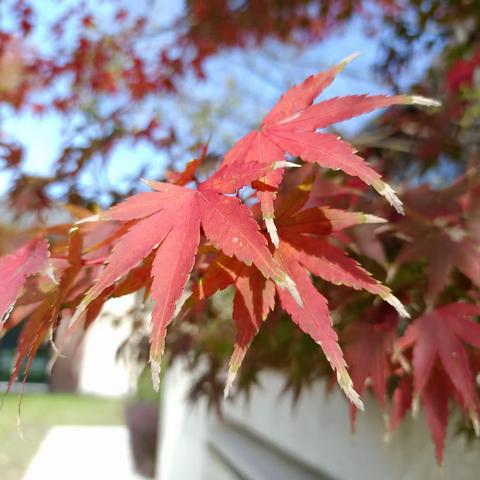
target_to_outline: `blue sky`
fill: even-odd
[[[155,107],[166,121],[172,121],[179,133],[178,163],[185,161],[184,147],[198,140],[205,140],[210,137],[212,149],[217,152],[225,151],[237,139],[258,122],[280,96],[282,92],[308,75],[329,67],[356,51],[362,55],[348,66],[321,98],[352,93],[389,93],[388,88],[373,77],[372,67],[378,57],[380,49],[379,40],[365,35],[360,21],[353,21],[341,34],[333,36],[320,44],[302,48],[283,45],[275,41],[268,41],[264,46],[246,51],[237,49],[226,50],[208,60],[206,64],[207,79],[201,82],[192,75],[186,78],[180,86],[181,94],[178,98],[159,98]],[[53,161],[61,153],[63,120],[57,114],[47,114],[40,117],[25,113],[13,115],[4,110],[2,130],[18,139],[26,146],[25,170],[36,175],[49,175]],[[107,171],[101,172],[102,181],[120,185],[128,183],[128,178],[136,172],[142,163],[151,166],[149,173],[152,177],[161,173],[164,161],[161,155],[145,145],[122,144],[115,152]],[[178,0],[170,2],[158,2],[154,12],[160,26],[166,26],[181,10],[182,2]],[[425,66],[430,64],[431,58],[422,58],[415,61],[407,79],[401,83],[407,91],[409,84],[421,76]],[[339,125],[346,137],[361,129],[374,113]],[[87,173],[81,180],[85,189],[93,188],[100,173],[96,170]],[[47,0],[41,14],[48,18],[51,11],[48,5],[54,0]],[[46,38],[39,35],[36,42],[48,49]],[[8,188],[8,180],[4,176],[0,191]]]

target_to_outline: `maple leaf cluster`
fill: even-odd
[[[198,171],[207,152],[188,164],[183,172],[168,172],[169,182],[145,181],[152,191],[139,193],[97,215],[77,208],[74,213],[82,219],[78,222],[28,231],[32,239],[11,254],[0,258],[1,280],[0,313],[4,330],[24,322],[10,384],[17,379],[26,358],[25,376],[41,343],[53,338],[61,321],[69,323],[65,337],[56,339],[60,349],[74,330],[91,326],[107,299],[141,291],[153,300],[150,360],[156,387],[167,330],[176,315],[180,324],[195,315],[216,293],[229,287],[234,289],[232,317],[236,333],[225,389],[227,395],[255,337],[261,334],[262,326],[282,311],[319,346],[353,408],[364,408],[360,396],[370,383],[382,407],[387,408],[387,393],[392,395],[390,430],[394,429],[416,398],[420,398],[441,460],[448,416],[448,400],[453,399],[470,417],[477,430],[479,401],[474,378],[480,326],[474,320],[479,311],[478,187],[473,190],[471,174],[440,194],[427,190],[415,194],[402,221],[403,205],[393,190],[351,146],[333,134],[317,131],[344,120],[390,105],[437,105],[432,100],[412,96],[354,95],[313,102],[345,66],[347,61],[311,77],[286,92],[257,129],[240,139],[226,154],[214,174],[203,180]],[[385,219],[360,212],[369,185],[396,208],[386,234],[397,248],[387,276],[398,296],[357,263],[360,257],[388,266],[371,228],[388,225]],[[362,291],[379,297],[385,304],[373,302],[362,318],[335,329],[331,305],[340,313],[355,305]],[[427,260],[427,293],[418,305],[419,281],[408,276],[408,266]],[[471,284],[459,300],[447,287],[456,266]],[[352,178],[343,185],[325,181],[321,168],[341,171]],[[408,323],[409,314],[403,302],[417,318]],[[392,390],[387,387],[393,378],[397,384]]]
[[[170,362],[183,353],[190,359],[206,359],[207,370],[192,388],[192,397],[207,395],[215,406],[224,390],[248,392],[261,368],[275,368],[285,375],[285,386],[297,398],[305,386],[332,373],[351,401],[352,427],[364,392],[371,390],[389,417],[386,428],[391,434],[409,410],[416,412],[421,404],[441,463],[451,407],[455,407],[470,430],[478,431],[478,411],[480,268],[480,184],[478,148],[478,7],[475,2],[433,2],[426,10],[420,2],[377,1],[372,16],[371,3],[330,0],[325,2],[260,0],[242,2],[189,0],[182,15],[164,30],[153,25],[140,2],[135,9],[107,8],[101,13],[80,1],[59,9],[51,25],[41,25],[41,7],[27,0],[13,0],[4,9],[8,18],[0,32],[0,100],[9,114],[26,108],[39,116],[52,110],[77,128],[74,136],[66,141],[49,178],[25,173],[23,145],[13,138],[0,137],[0,166],[13,180],[8,204],[19,216],[36,211],[39,221],[52,206],[51,186],[61,185],[68,211],[82,222],[43,227],[0,227],[0,252],[2,333],[18,326],[22,328],[10,380],[27,373],[39,345],[50,340],[54,351],[67,343],[73,331],[89,328],[108,299],[140,291],[144,299],[153,298],[151,355],[155,382],[166,338]],[[369,27],[378,28],[385,56],[379,59],[381,78],[398,87],[404,71],[423,49],[431,50],[432,38],[422,44],[433,23],[442,40],[441,63],[413,89],[420,94],[442,99],[442,109],[417,108],[420,97],[350,96],[313,103],[317,95],[331,83],[344,64],[312,77],[286,93],[259,126],[234,145],[210,178],[204,178],[209,161],[217,157],[206,149],[182,171],[166,171],[166,183],[146,182],[153,189],[92,217],[96,198],[80,192],[78,180],[96,158],[105,166],[116,145],[123,140],[147,141],[157,150],[167,151],[178,143],[174,129],[144,109],[154,96],[177,94],[178,81],[190,73],[204,79],[204,61],[225,47],[251,47],[272,38],[309,44],[343,26],[353,16],[362,15]],[[398,103],[406,106],[390,109],[351,142],[354,148],[336,136],[334,123]],[[49,49],[36,48],[36,27],[50,33]],[[404,181],[400,195],[406,207],[376,169],[386,177]],[[110,185],[108,193],[115,203],[138,190],[134,187],[127,193]],[[444,188],[410,187],[411,182],[434,181],[442,177]],[[232,323],[224,319],[229,292],[233,292]],[[144,124],[132,126],[140,111]],[[58,327],[71,324],[64,337]],[[458,24],[469,34],[458,37]],[[372,189],[386,198],[393,210]]]

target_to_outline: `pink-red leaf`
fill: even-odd
[[[348,211],[327,207],[320,207],[323,213],[331,223],[333,231],[340,231],[348,228],[352,226],[364,224],[385,223],[388,221],[384,219],[373,215],[357,212]]]
[[[212,241],[213,245],[229,256],[233,255],[239,260],[247,264],[254,264],[266,278],[270,278],[282,287],[289,289],[295,294],[295,285],[273,258],[267,247],[267,242],[264,236],[260,233],[258,224],[253,218],[249,209],[236,198],[220,195],[212,191],[202,190],[198,192],[202,226],[207,238]]]
[[[448,398],[454,394],[459,398],[464,408],[469,412],[476,430],[478,430],[478,415],[479,401],[475,383],[468,356],[462,341],[480,346],[480,325],[471,319],[480,314],[480,306],[456,303],[441,307],[416,319],[407,329],[404,335],[398,342],[397,347],[403,351],[413,346],[413,391],[422,398],[428,422],[436,447],[438,461],[441,461],[448,414]]]
[[[182,189],[176,199],[169,202],[168,207],[146,218],[143,218],[130,227],[129,231],[116,242],[112,251],[106,261],[106,266],[78,308],[72,320],[73,325],[88,305],[92,301],[105,289],[117,281],[140,263],[153,250],[158,247],[175,226],[175,221],[178,220],[178,215],[186,214],[191,206],[192,200],[196,201],[194,191],[177,187]]]
[[[167,183],[145,180],[146,184],[156,191],[154,192],[145,192],[134,195],[128,198],[128,199],[97,215],[83,219],[80,223],[88,221],[109,220],[126,221],[140,219],[151,215],[163,209],[168,208],[171,203],[177,201],[184,196],[188,194],[189,190],[179,186]]]
[[[390,419],[389,428],[390,432],[395,431],[401,421],[411,407],[413,397],[411,377],[407,375],[403,375],[400,379],[398,384],[393,393],[392,398],[392,409],[390,415]]]
[[[241,188],[263,177],[275,169],[275,162],[283,160],[285,153],[262,132],[252,132],[239,141],[225,157],[224,161],[213,175],[201,184],[201,188],[216,191],[222,193],[234,193]]]
[[[407,97],[403,96],[392,96],[390,97],[382,95],[373,96],[363,95],[350,95],[348,96],[332,98],[325,101],[318,103],[303,111],[294,119],[288,122],[289,128],[301,130],[312,130],[324,128],[336,123],[356,117],[377,109],[408,102]]]
[[[380,297],[395,308],[404,317],[410,316],[399,300],[391,293],[390,289],[377,281],[353,259],[347,256],[344,251],[330,244],[326,240],[311,237],[287,235],[281,229],[281,236],[289,245],[292,250],[292,255],[296,258],[313,274],[327,281],[337,285],[342,284],[358,290],[362,289]]]
[[[114,245],[112,252],[106,260],[106,266],[96,281],[95,286],[88,292],[84,302],[85,306],[105,289],[117,281],[135,267],[154,249],[161,243],[168,234],[172,228],[171,219],[173,212],[172,210],[164,210],[160,212],[139,221],[132,226],[127,233],[120,238]]]
[[[294,215],[290,216],[285,215],[279,218],[276,224],[281,236],[288,237],[297,236],[300,234],[309,234],[321,236],[328,235],[332,230],[331,223],[324,214],[320,208],[309,208],[301,211]]]
[[[337,73],[349,62],[347,60],[329,70],[307,78],[305,81],[286,92],[265,118],[258,131],[251,132],[235,144],[225,157],[217,173],[207,181],[206,185],[214,186],[217,191],[232,193],[234,187],[239,187],[240,183],[233,181],[231,173],[224,175],[229,165],[250,164],[257,162],[260,166],[271,165],[283,159],[286,154],[301,157],[304,161],[317,163],[321,166],[343,171],[348,174],[358,177],[367,184],[372,186],[392,204],[399,212],[403,213],[402,205],[392,189],[382,181],[380,175],[370,168],[360,157],[356,156],[352,148],[332,135],[315,133],[317,129],[326,127],[334,123],[381,108],[396,104],[420,103],[431,106],[435,103],[419,97],[395,96],[365,96],[356,95],[332,99],[312,105],[313,101],[334,79]],[[273,221],[274,216],[272,209],[275,191],[261,188],[260,201],[263,214],[274,245],[278,245],[278,239]],[[281,174],[262,183],[278,189],[281,178]],[[252,172],[250,181],[259,180],[254,178],[254,170],[249,167]],[[222,176],[226,178],[225,187],[222,187]],[[243,185],[250,178],[244,176]]]
[[[405,245],[396,260],[397,265],[414,260],[426,259],[428,263],[428,274],[429,282],[427,294],[427,302],[432,303],[448,284],[452,270],[456,267],[476,285],[480,287],[480,244],[478,239],[467,237],[466,232],[459,229],[450,231],[444,229],[419,227],[421,228],[414,231],[415,241]]]
[[[336,373],[338,383],[352,403],[354,403],[358,408],[363,409],[363,405],[358,394],[353,387],[352,381],[347,371],[347,365],[344,359],[342,351],[338,343],[338,337],[332,325],[332,320],[329,313],[327,301],[318,291],[312,283],[306,272],[288,252],[283,251],[282,243],[277,254],[282,266],[295,282],[302,301],[302,307],[297,303],[287,291],[278,289],[278,293],[283,308],[291,315],[292,319],[302,330],[313,338],[321,347],[332,368]]]
[[[429,427],[435,447],[436,458],[438,465],[442,463],[445,439],[448,422],[448,414],[449,386],[444,374],[436,368],[433,374],[426,385],[422,395],[422,402],[428,427]]]
[[[355,154],[355,150],[348,144],[342,141],[334,135],[330,134],[317,133],[308,131],[291,132],[277,128],[270,131],[271,136],[280,147],[292,155],[301,157],[304,161],[318,164],[323,167],[335,170],[340,170],[349,175],[359,177],[362,181],[376,189],[398,212],[403,213],[402,204],[389,185],[381,180],[381,176],[376,172],[360,157]]]
[[[472,374],[466,352],[461,341],[476,342],[480,337],[480,325],[470,318],[480,314],[480,307],[473,305],[458,303],[441,307],[416,319],[408,328],[398,343],[398,347],[403,351],[413,345],[413,359],[414,389],[418,394],[424,389],[435,364],[439,361],[445,371],[461,397],[466,407],[470,409],[475,409],[478,403],[478,399]]]
[[[353,55],[346,59],[339,64],[324,72],[309,76],[301,83],[293,87],[283,94],[280,99],[263,121],[263,125],[273,124],[283,121],[288,117],[293,115],[309,107],[320,94],[326,88],[332,83],[336,76],[356,55]]]
[[[266,318],[269,312],[274,307],[275,295],[275,287],[272,281],[265,279],[256,268],[245,266],[239,276],[236,278],[234,283],[236,290],[233,302],[233,310],[232,315],[237,331],[234,350],[230,360],[229,369],[225,391],[225,395],[227,396],[237,372],[240,367],[249,346],[255,335],[257,334],[262,323]]]
[[[378,322],[374,322],[361,320],[354,322],[347,327],[342,336],[345,359],[350,367],[350,372],[355,390],[362,396],[365,389],[367,380],[371,379],[371,385],[382,408],[386,408],[385,401],[387,382],[391,374],[390,358],[396,333],[397,317],[390,309],[389,313],[382,308],[378,314]],[[352,426],[354,426],[356,410],[351,411]],[[368,315],[370,321],[371,315]]]
[[[153,280],[151,290],[151,295],[155,303],[152,315],[153,328],[151,338],[151,347],[150,360],[152,364],[152,377],[157,391],[159,386],[159,380],[158,376],[161,357],[163,353],[166,328],[171,321],[175,312],[176,304],[182,293],[194,264],[195,256],[200,239],[200,222],[197,199],[195,195],[191,195],[185,203],[176,212],[170,230],[159,247],[152,265],[152,274]]]
[[[46,240],[37,238],[28,243],[9,255],[0,258],[0,270],[1,274],[0,285],[0,330],[7,319],[28,277],[47,269],[49,256],[48,243]]]

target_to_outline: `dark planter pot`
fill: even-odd
[[[136,472],[148,478],[154,478],[155,472],[158,434],[159,414],[159,404],[151,402],[143,402],[139,401],[128,404],[125,411],[126,422],[129,432],[130,443]]]

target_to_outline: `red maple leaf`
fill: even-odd
[[[28,374],[35,355],[45,338],[49,336],[53,337],[53,331],[57,322],[62,303],[67,297],[82,267],[81,256],[83,241],[78,229],[73,229],[71,233],[66,264],[56,271],[57,275],[60,274],[58,284],[48,290],[40,303],[35,309],[28,321],[23,327],[19,337],[17,351],[8,386],[8,390],[17,378],[25,358],[29,358],[24,368],[24,381]],[[42,241],[40,249],[40,256],[33,257],[44,269],[49,256],[48,245]]]
[[[198,247],[203,238],[227,257],[235,257],[234,282],[237,288],[234,313],[238,329],[237,344],[232,364],[233,371],[273,303],[274,284],[282,305],[298,326],[320,344],[337,375],[340,385],[353,402],[362,405],[352,386],[325,299],[312,283],[310,272],[336,284],[343,284],[379,295],[403,314],[407,314],[400,302],[339,248],[326,242],[324,238],[331,230],[378,219],[316,207],[304,208],[309,191],[297,191],[283,202],[276,203],[281,246],[273,222],[274,199],[286,165],[285,154],[289,154],[358,177],[383,195],[400,211],[402,205],[391,188],[346,144],[333,135],[317,133],[317,129],[354,116],[397,103],[434,103],[418,97],[352,96],[333,99],[314,105],[313,101],[348,62],[344,62],[330,70],[310,77],[284,94],[264,120],[259,130],[246,135],[225,156],[217,171],[195,189],[186,188],[199,162],[190,163],[186,172],[173,178],[178,185],[151,181],[146,183],[155,191],[138,194],[87,221],[115,221],[121,225],[100,243],[101,247],[112,246],[103,269],[80,303],[71,321],[74,326],[85,311],[88,320],[123,281],[122,291],[131,291],[131,284],[139,285],[138,278],[126,280],[133,270],[140,269],[142,278],[150,271],[152,279],[144,282],[154,302],[152,317],[151,358],[154,382],[158,388],[158,373],[167,327],[171,321],[194,264]],[[261,232],[249,208],[235,197],[229,195],[250,184],[258,191],[262,212],[275,249]],[[61,276],[61,286],[54,294],[58,305],[68,299],[78,280],[71,260]],[[77,284],[74,291],[84,292]]]
[[[382,409],[386,407],[385,399],[386,395],[387,382],[392,372],[390,359],[396,334],[398,319],[392,310],[386,311],[383,307],[373,312],[369,312],[365,316],[368,320],[355,321],[346,328],[342,336],[346,360],[350,367],[350,371],[354,387],[361,396],[369,380]],[[357,410],[352,407],[351,412],[352,427],[353,429]]]
[[[155,303],[152,318],[153,325],[151,353],[151,364],[158,369],[160,358],[163,352],[166,329],[174,316],[176,304],[182,293],[194,264],[194,260],[200,240],[200,227],[214,246],[229,256],[235,256],[239,261],[254,264],[265,278],[270,278],[283,287],[289,288],[295,296],[295,285],[274,259],[267,247],[267,242],[247,207],[241,203],[239,199],[223,195],[202,184],[196,190],[158,182],[148,182],[156,191],[139,194],[103,213],[97,219],[133,222],[127,233],[115,242],[112,252],[106,260],[105,268],[78,308],[72,320],[73,324],[93,300],[147,257],[152,252],[156,252],[152,265],[152,278],[151,295]],[[154,380],[158,378],[154,371]]]
[[[453,269],[457,268],[476,285],[480,287],[480,242],[477,234],[478,226],[478,207],[475,203],[475,197],[464,199],[462,207],[458,197],[463,193],[461,183],[442,190],[415,189],[410,196],[408,218],[399,222],[397,226],[400,231],[410,239],[415,240],[405,244],[396,259],[391,273],[395,272],[396,267],[406,262],[423,259],[427,259],[428,277],[429,281],[426,298],[427,304],[432,305],[438,296],[448,284]]]
[[[266,165],[282,165],[286,154],[300,158],[307,162],[316,163],[323,167],[341,171],[359,178],[368,185],[372,186],[392,204],[398,212],[403,213],[402,204],[391,187],[381,180],[381,176],[376,172],[360,157],[356,155],[354,149],[335,135],[315,132],[332,124],[355,117],[373,110],[397,104],[408,104],[417,103],[429,105],[437,105],[433,101],[419,97],[405,96],[378,96],[355,95],[333,98],[313,105],[313,102],[323,90],[331,84],[337,75],[354,56],[352,56],[331,69],[309,77],[303,82],[287,91],[264,119],[259,129],[251,132],[238,141],[226,155],[218,170],[206,183],[225,193],[232,193],[232,187],[229,183],[222,187],[217,183],[224,171],[230,167],[238,169],[243,162]],[[276,191],[282,179],[283,173],[281,169],[268,174],[254,185],[259,194],[264,219],[274,244],[278,244],[278,239],[273,221],[274,215],[273,203]]]
[[[397,308],[402,315],[408,315],[402,305],[391,293],[389,289],[375,280],[352,259],[345,255],[342,250],[329,244],[325,238],[333,231],[368,221],[379,222],[379,218],[354,212],[347,212],[319,207],[304,208],[308,201],[313,179],[311,178],[294,188],[286,198],[279,197],[275,207],[280,245],[274,252],[274,257],[282,268],[295,283],[301,302],[296,301],[288,291],[277,288],[278,298],[283,308],[297,325],[320,345],[337,376],[340,385],[351,400],[361,409],[362,404],[352,385],[331,319],[326,298],[319,292],[312,282],[309,272],[335,284],[345,284],[357,289],[363,289],[380,296]],[[269,312],[274,306],[273,282],[261,282],[258,271],[254,266],[245,268],[241,263],[220,254],[195,287],[187,306],[191,306],[196,301],[203,300],[230,285],[234,285],[236,289],[233,313],[233,318],[237,328],[237,340],[231,360],[226,389],[227,394],[249,346]]]
[[[2,273],[0,281],[0,330],[7,319],[28,277],[35,274],[48,269],[49,252],[47,240],[36,238],[20,248],[10,255],[0,258],[0,270]]]
[[[331,244],[327,239],[328,233],[337,232],[354,225],[370,223],[381,223],[385,221],[381,218],[357,212],[350,212],[324,207],[316,207],[306,208],[311,186],[311,179],[296,187],[285,199],[280,199],[276,205],[278,233],[283,241],[279,248],[287,251],[312,274],[336,285],[345,285],[358,290],[365,290],[380,297],[395,308],[403,316],[408,317],[408,314],[398,299],[391,293],[390,289],[377,281],[353,259],[348,256],[342,249]]]
[[[479,431],[478,416],[479,401],[467,351],[464,347],[464,343],[480,348],[480,325],[471,318],[480,315],[480,306],[462,303],[454,303],[440,307],[418,318],[409,326],[397,345],[400,352],[413,347],[412,363],[413,371],[413,392],[421,398],[425,411],[427,420],[436,448],[437,461],[441,462],[448,417],[448,399],[453,396],[459,399],[461,405],[469,412],[476,430]]]

